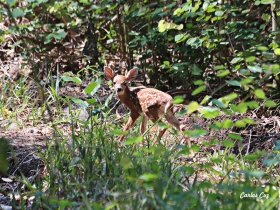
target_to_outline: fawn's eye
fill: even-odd
[[[116,83],[117,82],[113,82],[114,86]]]
[[[126,86],[128,84],[125,82],[123,82],[122,85]]]

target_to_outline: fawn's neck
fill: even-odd
[[[138,110],[137,112],[141,111],[141,109],[137,95],[137,92],[139,92],[135,89],[131,89],[127,87],[124,91],[124,93],[118,96],[121,102],[127,106],[131,111]]]

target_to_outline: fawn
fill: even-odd
[[[128,87],[128,82],[129,82],[137,78],[138,74],[138,68],[134,68],[129,71],[125,76],[121,75],[115,75],[114,71],[105,65],[104,70],[104,74],[107,79],[112,81],[118,97],[123,104],[125,104],[130,111],[130,117],[123,130],[124,132],[128,130],[132,127],[134,123],[143,113],[143,117],[140,130],[142,134],[146,131],[146,127],[148,118],[154,123],[160,118],[164,116],[168,123],[174,126],[178,131],[182,131],[185,127],[179,123],[173,112],[173,106],[172,102],[173,98],[168,94],[156,89],[152,88],[147,88],[143,86],[134,88]],[[162,137],[166,130],[166,128],[160,131],[159,130],[158,139]],[[122,135],[119,140],[123,142],[125,135]]]

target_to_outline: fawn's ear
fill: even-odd
[[[110,68],[106,66],[104,68],[104,75],[107,80],[113,80],[115,74],[113,70]]]
[[[134,67],[136,68],[131,69],[126,75],[126,79],[127,81],[131,81],[136,79],[138,75],[138,68]]]

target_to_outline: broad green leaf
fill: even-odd
[[[82,100],[78,98],[72,97],[69,98],[74,102],[74,103],[79,104],[79,105],[84,107],[88,107],[88,103],[87,102]]]
[[[203,85],[204,83],[204,81],[202,80],[195,80],[194,83],[196,85]]]
[[[265,106],[268,107],[275,107],[276,105],[276,103],[272,100],[268,100],[265,102]]]
[[[91,105],[95,104],[96,103],[96,99],[92,98],[90,99],[86,99],[87,102]]]
[[[182,8],[177,8],[174,12],[173,14],[177,16],[179,16],[184,12],[186,11]]]
[[[232,59],[230,63],[233,64],[235,64],[241,61],[243,59],[241,57],[237,57],[233,59]]]
[[[255,93],[256,96],[260,99],[266,99],[266,97],[264,91],[261,89],[256,89],[254,93]]]
[[[241,120],[237,120],[235,123],[235,126],[238,127],[244,127],[242,128],[246,127],[246,123],[245,122]]]
[[[249,77],[242,79],[240,82],[241,85],[247,84],[252,82],[253,80],[253,78]]]
[[[227,83],[233,86],[239,86],[240,88],[241,84],[236,80],[229,80],[231,81],[226,80]]]
[[[254,66],[248,66],[248,68],[251,72],[256,73],[261,73],[262,72],[262,68],[256,65]]]
[[[64,75],[62,75],[61,78],[63,81],[70,82],[68,81],[74,82],[80,85],[81,83],[82,85],[82,80],[78,77],[72,77]]]
[[[196,111],[198,107],[198,103],[195,101],[191,101],[193,102],[190,102],[187,109],[187,113],[189,114]]]
[[[91,82],[85,89],[85,93],[88,94],[94,95],[99,88],[100,88],[100,83],[98,82]]]
[[[228,136],[233,139],[239,140],[243,140],[243,137],[239,134],[233,133],[229,133]]]
[[[218,77],[222,77],[227,75],[231,73],[230,72],[229,70],[220,70],[218,74],[217,75]]]
[[[246,58],[246,62],[254,62],[256,58],[255,56],[250,56]]]
[[[184,100],[182,96],[181,95],[178,95],[174,96],[174,99],[172,101],[173,104],[179,104],[183,102]]]
[[[179,43],[187,39],[187,36],[184,34],[179,34],[175,36],[175,42],[178,43]]]
[[[257,101],[247,101],[249,102],[244,102],[252,109],[254,109],[259,107],[259,105]]]
[[[19,8],[15,8],[14,10],[13,8],[12,14],[14,18],[21,17],[25,16],[24,15],[24,14],[23,10]]]
[[[261,51],[267,51],[269,49],[265,46],[258,46],[257,49]]]
[[[222,123],[222,128],[231,128],[233,124],[233,121],[232,120],[227,118],[228,119],[225,119]]]
[[[238,94],[236,93],[231,93],[223,97],[222,98],[223,101],[231,101],[238,97]]]
[[[8,3],[10,8],[14,6],[14,4],[19,0],[7,0],[7,4]]]
[[[280,55],[280,48],[276,48],[274,51],[274,52],[276,55]]]
[[[222,145],[228,147],[233,147],[234,145],[234,143],[230,140],[226,139],[222,141]]]
[[[205,90],[206,89],[206,85],[203,85],[195,89],[192,93],[192,95],[196,95],[201,92]]]
[[[265,5],[271,4],[271,0],[261,0],[261,4],[267,4]]]
[[[66,36],[66,32],[62,29],[58,29],[60,30],[56,31],[55,35],[54,33],[54,38],[59,39],[61,39],[65,37]]]
[[[255,121],[246,117],[245,116],[242,120],[246,123],[251,124],[255,124]]]
[[[216,99],[214,99],[212,100],[213,104],[217,105],[219,107],[224,108],[228,107],[221,101]]]
[[[247,104],[243,102],[242,102],[238,104],[237,107],[238,112],[243,113],[245,113],[247,110]]]
[[[158,24],[159,32],[165,32],[163,31],[167,30],[166,21],[164,20],[160,20]]]

